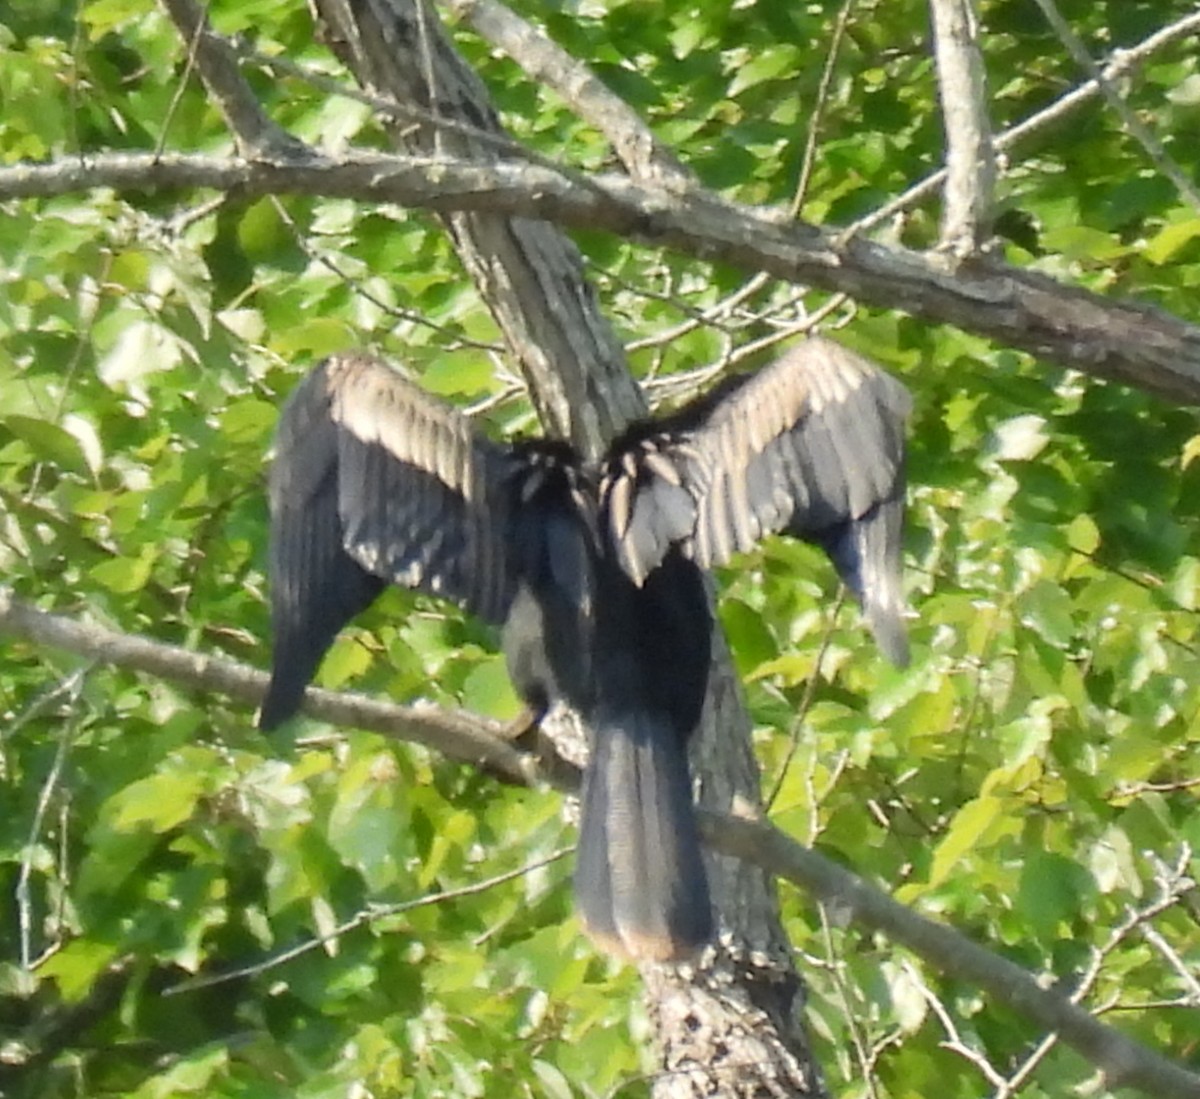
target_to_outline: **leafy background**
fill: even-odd
[[[908,556],[914,664],[896,673],[876,655],[818,553],[775,540],[722,574],[722,616],[748,696],[775,823],[1031,970],[1088,982],[1086,1003],[1150,1045],[1198,1063],[1200,935],[1195,902],[1154,903],[1200,842],[1200,461],[1197,415],[945,328],[766,281],[733,303],[747,276],[596,234],[578,235],[606,307],[654,399],[690,392],[730,356],[765,362],[772,342],[825,304],[841,339],[898,373],[914,392]],[[420,749],[311,723],[268,743],[244,706],[8,640],[0,672],[0,1090],[12,1096],[640,1095],[650,1068],[636,974],[594,953],[571,916],[568,858],[541,864],[573,839],[557,795],[510,789]],[[421,212],[331,200],[96,192],[0,207],[0,571],[19,596],[129,632],[266,664],[264,464],[280,402],[302,372],[332,350],[367,346],[406,361],[432,391],[478,406],[499,435],[537,427],[493,327],[435,222]],[[520,6],[638,110],[708,185],[741,202],[792,204],[817,223],[849,225],[940,164],[942,136],[923,3],[856,4],[823,97],[819,93],[837,5],[593,2]],[[1002,1090],[1040,1038],[1019,1017],[785,889],[784,917],[810,988],[809,1021],[838,1096],[1066,1096],[1093,1075],[1078,1055],[1054,1046],[1019,1089]],[[5,164],[103,149],[232,151],[219,115],[185,71],[178,34],[150,0],[10,1],[0,33],[0,156]],[[1009,260],[1106,293],[1149,301],[1196,321],[1200,220],[1097,100],[1019,147],[1000,182],[1000,241]],[[401,700],[427,698],[506,718],[516,708],[492,635],[450,607],[393,591],[337,642],[319,682]],[[995,129],[1021,121],[1082,79],[1026,0],[982,3]],[[545,154],[596,171],[611,163],[603,141],[464,30],[458,44],[484,75],[513,134]],[[1122,90],[1191,178],[1199,178],[1200,77],[1193,41],[1158,53]],[[271,114],[303,139],[331,147],[386,144],[366,109],[286,76],[251,76]],[[216,1],[213,23],[265,53],[336,72],[295,0]],[[1067,2],[1059,7],[1097,57],[1190,12],[1190,2]],[[887,224],[884,235],[918,248],[936,243],[937,205],[930,202]],[[819,138],[804,194],[795,196],[809,125]],[[352,928],[285,961],[265,962],[349,922]],[[373,920],[375,909],[450,894]],[[460,891],[534,865],[484,891]]]

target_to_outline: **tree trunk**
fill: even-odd
[[[645,965],[642,970],[650,1015],[657,1030],[664,1070],[653,1086],[658,1098],[719,1094],[733,1096],[825,1096],[803,1025],[803,986],[792,964],[771,879],[748,863],[712,855],[707,862],[720,931],[720,943],[693,966]],[[443,215],[457,252],[518,361],[546,431],[569,438],[585,455],[596,456],[615,432],[647,408],[629,372],[617,336],[600,312],[576,246],[552,224],[481,212]],[[432,9],[411,0],[313,0],[327,42],[366,89],[423,113],[397,118],[391,128],[397,143],[408,151],[496,160],[504,143],[480,134],[503,135],[483,83],[458,55]],[[723,641],[718,646],[703,727],[692,754],[701,803],[721,810],[754,814],[760,803],[758,770],[750,748],[749,722]]]

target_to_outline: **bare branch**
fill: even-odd
[[[902,310],[935,323],[948,323],[1096,376],[1132,385],[1181,402],[1200,402],[1200,329],[1150,306],[1115,301],[998,260],[980,260],[952,272],[922,253],[837,234],[805,223],[782,223],[763,211],[695,193],[680,197],[643,187],[623,177],[596,176],[587,188],[537,165],[361,155],[336,161],[315,157],[266,163],[203,157],[112,154],[40,165],[0,167],[0,198],[45,197],[101,186],[132,190],[191,188],[239,189],[249,195],[289,193],[343,197],[444,210],[477,210],[542,219],[577,228],[598,229],[674,248],[681,253],[847,294],[867,304]]]
[[[1115,52],[1097,76],[1062,96],[1045,108],[997,136],[994,143],[995,152],[1001,154],[1065,117],[1100,94],[1104,82],[1111,82],[1135,68],[1164,47],[1200,30],[1200,12],[1195,12],[1155,32],[1133,47]],[[898,196],[848,227],[847,232],[866,232],[935,192],[946,180],[946,169],[940,169],[912,186]]]
[[[1200,194],[1187,175],[1166,151],[1156,136],[1127,105],[1110,80],[1106,78],[1084,45],[1058,10],[1053,0],[1035,0],[1044,15],[1072,56],[1097,84],[1112,108],[1117,112],[1129,133],[1142,147],[1160,172],[1172,181],[1182,197],[1200,211]]]
[[[266,690],[268,675],[234,661],[193,652],[174,645],[121,633],[95,623],[84,623],[64,615],[46,612],[14,597],[10,591],[0,587],[0,632],[44,646],[71,652],[98,663],[147,673],[188,689],[220,693],[251,706],[257,706]],[[453,759],[478,766],[515,784],[532,785],[538,776],[532,759],[500,738],[503,726],[478,716],[442,710],[433,706],[399,706],[352,695],[309,689],[303,709],[309,716],[335,724],[354,726],[432,748]]]
[[[990,235],[995,171],[994,153],[987,113],[987,90],[983,61],[978,40],[978,19],[971,0],[931,0],[936,64],[946,137],[947,175],[941,231],[941,248],[960,260],[979,252]]]
[[[1196,1099],[1200,1094],[1200,1077],[1099,1021],[1060,992],[1042,987],[1038,980],[1016,964],[981,947],[952,927],[933,923],[878,891],[854,874],[813,851],[807,850],[764,822],[702,814],[703,835],[717,850],[754,862],[799,885],[825,904],[834,904],[857,925],[882,932],[949,975],[979,986],[1033,1023],[1052,1031],[1105,1073],[1107,1088],[1135,1087],[1161,1099]]]
[[[447,0],[447,7],[458,16],[467,18],[477,33],[506,53],[536,82],[556,91],[579,117],[605,135],[632,178],[649,186],[658,186],[681,192],[695,185],[694,179],[668,146],[658,140],[638,114],[603,84],[586,64],[571,56],[547,35],[497,0]]]
[[[189,60],[193,60],[212,101],[219,108],[238,143],[239,150],[246,155],[301,155],[307,146],[278,126],[266,113],[239,70],[237,60],[224,38],[212,31],[205,12],[195,0],[161,0],[162,5],[189,48]]]
[[[902,963],[904,972],[917,988],[928,1006],[934,1013],[946,1034],[946,1039],[939,1044],[975,1066],[992,1087],[1004,1087],[1005,1080],[985,1056],[963,1039],[953,1018],[943,1003],[926,983],[917,967],[906,961]]]
[[[34,855],[41,834],[42,824],[65,765],[69,748],[77,730],[77,721],[63,722],[60,731],[53,761],[41,788],[31,822],[14,893],[17,903],[21,966],[22,970],[28,972],[33,959],[33,900],[30,888]],[[66,677],[50,692],[40,697],[31,709],[18,720],[19,724],[64,695],[77,699],[90,667],[86,666],[76,670]]]
[[[798,179],[789,208],[793,217],[799,216],[802,211],[816,157],[820,125],[831,88],[837,60],[846,31],[854,0],[843,0],[834,25],[816,94],[815,103],[809,114],[809,119]]]
[[[831,906],[860,926],[882,932],[953,978],[978,984],[998,1000],[1053,1032],[1107,1073],[1109,1087],[1133,1086],[1154,1094],[1157,1099],[1195,1099],[1200,1093],[1200,1078],[1095,1019],[1075,1003],[1094,982],[1095,962],[1071,997],[1044,987],[1021,967],[981,947],[956,930],[927,919],[895,901],[859,877],[784,835],[769,823],[701,809],[699,813],[704,839],[717,851],[762,868],[801,887],[822,904]],[[217,692],[254,705],[265,691],[266,675],[234,661],[210,657],[36,609],[0,587],[0,633],[82,655],[101,664],[145,672],[186,688]],[[462,762],[478,765],[519,784],[533,784],[547,777],[532,760],[498,738],[499,724],[464,713],[442,711],[434,707],[403,707],[310,688],[304,712],[338,724],[372,730],[423,745]],[[1124,922],[1114,935],[1123,938],[1174,902],[1186,883],[1181,880]],[[1105,957],[1119,937],[1112,939],[1097,954]]]
[[[321,947],[334,942],[350,932],[379,920],[464,897],[478,895],[517,878],[528,875],[557,861],[573,851],[574,847],[565,847],[514,869],[461,887],[433,892],[410,900],[384,905],[369,905],[327,932],[308,938],[261,961],[223,972],[200,975],[166,988],[162,994],[168,996],[189,992],[247,977],[258,976]]]

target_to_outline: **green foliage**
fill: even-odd
[[[593,953],[570,914],[569,859],[472,893],[571,842],[556,796],[511,790],[422,750],[308,725],[303,749],[264,740],[246,707],[8,640],[0,670],[0,894],[17,914],[0,925],[0,1089],[16,1099],[92,1096],[597,1095],[643,1093],[636,977]],[[902,673],[883,666],[816,550],[775,540],[724,573],[722,616],[755,718],[773,820],[904,899],[1031,969],[1072,983],[1097,964],[1087,1005],[1115,1004],[1127,1031],[1182,1058],[1200,1038],[1180,966],[1125,921],[1155,900],[1157,867],[1200,845],[1200,434],[1194,414],[902,315],[858,310],[840,337],[899,373],[913,390],[909,551],[914,664]],[[489,417],[498,434],[531,426],[529,407],[492,370],[500,340],[435,221],[421,212],[322,200],[99,193],[5,203],[0,223],[0,568],[20,596],[130,632],[266,664],[264,461],[280,401],[303,371],[333,349],[367,346],[405,360],[432,390],[462,401],[498,397]],[[800,208],[813,221],[846,225],[938,165],[942,137],[922,3],[877,5],[851,17],[823,102],[817,94],[839,4],[627,2],[522,6],[647,119],[707,184],[742,202],[791,203],[812,123],[820,139]],[[227,153],[231,139],[193,76],[174,30],[152,0],[96,0],[76,6],[15,0],[0,32],[0,163],[159,147]],[[1099,291],[1153,301],[1195,322],[1200,263],[1198,219],[1097,99],[1017,150],[1001,185],[1007,258]],[[948,1047],[938,1000],[964,1046],[1012,1073],[1039,1037],[1026,1022],[785,891],[785,919],[810,985],[810,1020],[835,1094],[980,1096],[978,1069]],[[655,394],[823,302],[774,283],[725,309],[747,276],[593,234],[580,237],[606,308]],[[491,634],[450,607],[392,592],[345,634],[320,672],[321,684],[511,716],[516,706]],[[1081,79],[1027,3],[983,4],[996,127],[1017,123]],[[609,165],[606,143],[463,28],[458,35],[519,140],[588,170]],[[1125,89],[1187,174],[1198,174],[1196,51],[1180,45],[1157,56]],[[384,144],[367,111],[298,80],[252,75],[272,116],[309,142]],[[213,22],[267,53],[329,65],[301,3],[217,0]],[[1192,4],[1062,4],[1092,51],[1132,44]],[[1069,1095],[1091,1077],[1089,1065],[1055,1047],[1024,1095]],[[1194,972],[1200,936],[1187,908],[1168,905],[1152,926]],[[897,231],[914,248],[934,242],[937,209],[916,207]]]

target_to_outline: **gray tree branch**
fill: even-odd
[[[1162,1099],[1196,1099],[1200,1094],[1200,1077],[1094,1018],[1062,992],[1044,986],[1024,969],[975,943],[955,929],[923,917],[858,876],[788,837],[768,822],[707,810],[700,813],[703,838],[714,849],[796,884],[858,926],[885,934],[949,977],[982,987],[994,998],[1049,1031],[1053,1031],[1105,1073],[1107,1087],[1134,1087]],[[32,645],[66,651],[102,665],[145,673],[188,690],[223,694],[249,706],[257,705],[265,691],[267,675],[235,661],[205,656],[175,646],[37,609],[0,587],[0,634]],[[335,725],[360,728],[427,747],[462,763],[483,767],[504,780],[525,785],[550,784],[567,792],[578,788],[578,773],[556,767],[553,775],[499,737],[501,725],[476,715],[429,706],[397,706],[343,693],[309,689],[304,712]]]
[[[239,70],[236,57],[223,37],[213,32],[203,8],[194,0],[162,0],[164,6],[188,47],[190,63],[194,63],[212,101],[220,110],[237,141],[239,149],[244,155],[301,154],[304,144],[278,126],[263,109]]]
[[[995,176],[995,162],[989,121],[986,76],[978,39],[978,19],[971,0],[931,0],[935,55],[942,112],[946,137],[946,176],[940,246],[960,260],[978,253],[990,237]]]
[[[615,432],[646,410],[643,398],[630,377],[618,339],[598,308],[577,248],[565,235],[518,210],[488,203],[436,207],[463,264],[492,314],[527,382],[541,421],[552,434],[570,438],[585,455],[596,456]],[[327,42],[365,88],[455,124],[449,128],[436,123],[391,125],[394,142],[408,152],[441,161],[459,159],[485,167],[497,160],[496,137],[505,136],[487,92],[476,73],[455,53],[431,7],[413,0],[320,0],[315,4]]]
[[[1037,4],[1067,50],[1080,66],[1084,69],[1122,121],[1130,135],[1139,143],[1157,169],[1173,183],[1183,198],[1196,209],[1200,211],[1200,192],[1177,162],[1171,157],[1153,132],[1129,106],[1093,59],[1085,46],[1059,11],[1053,0],[1036,0]]]
[[[631,177],[642,184],[683,191],[695,185],[695,179],[666,144],[661,143],[639,115],[597,78],[588,66],[565,51],[540,30],[497,0],[446,0],[450,11],[466,18],[480,35],[506,53],[535,81],[557,92],[577,115],[605,135]]]
[[[187,689],[219,693],[255,708],[264,696],[269,676],[265,673],[227,658],[215,657],[45,611],[15,597],[10,590],[0,587],[0,633],[45,647],[66,651],[98,663],[145,673]],[[350,725],[433,748],[448,757],[483,768],[509,782],[531,785],[536,772],[529,756],[501,739],[502,726],[475,715],[443,710],[433,706],[401,706],[313,688],[308,691],[303,709],[309,716],[338,725]]]
[[[994,146],[996,154],[1003,154],[1038,134],[1046,131],[1086,103],[1102,94],[1103,85],[1130,73],[1156,53],[1180,39],[1200,31],[1200,12],[1195,12],[1161,28],[1132,47],[1114,51],[1109,60],[1091,79],[1061,96],[1046,107],[996,136]],[[929,175],[874,211],[855,222],[850,228],[856,232],[864,232],[887,221],[901,211],[909,208],[935,191],[945,182],[947,171],[943,168]]]
[[[568,227],[606,230],[710,261],[847,294],[866,304],[905,311],[934,323],[948,323],[1072,368],[1186,403],[1200,402],[1200,329],[1151,306],[1111,299],[993,259],[981,259],[947,272],[934,256],[841,234],[808,224],[779,221],[772,212],[718,200],[704,194],[675,195],[642,186],[620,176],[594,176],[587,187],[540,165],[478,162],[447,157],[355,156],[335,160],[322,157],[247,161],[196,156],[106,154],[39,165],[21,164],[0,169],[0,199],[59,195],[103,186],[121,190],[237,190],[250,195],[295,193],[398,203],[441,211],[464,211],[550,221]],[[607,407],[597,390],[580,393],[577,399]],[[545,307],[552,310],[563,292],[557,287]]]

